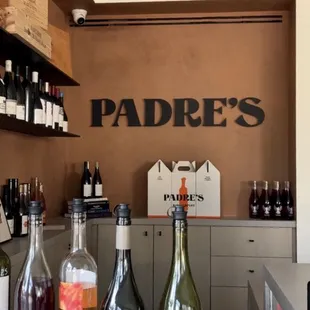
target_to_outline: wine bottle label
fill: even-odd
[[[9,276],[7,275],[8,276],[0,277],[0,309],[3,310],[9,310]]]
[[[102,184],[95,184],[95,196],[97,197],[101,197],[103,192],[102,188]]]
[[[0,96],[0,114],[6,114],[6,98],[2,96]]]
[[[59,114],[59,126],[62,127],[63,127],[63,114]]]
[[[55,104],[53,106],[53,124],[58,123],[59,121],[59,106]]]
[[[23,215],[22,218],[21,224],[22,224],[21,230],[21,234],[24,235],[26,235],[28,232],[28,217],[27,215]]]
[[[126,250],[131,249],[130,244],[130,227],[132,226],[117,226],[116,229],[116,249],[121,250]]]
[[[40,99],[42,106],[42,124],[44,124],[45,126],[46,122],[46,101],[44,99],[40,98]]]
[[[92,193],[91,185],[89,184],[84,184],[83,187],[83,196],[86,197],[91,197],[91,191]]]
[[[16,100],[8,99],[6,101],[6,114],[9,115],[16,115],[16,110],[17,102]]]
[[[16,118],[21,120],[25,120],[25,106],[23,105],[17,105],[16,110]]]
[[[92,309],[97,310],[97,288],[96,284],[81,282],[67,283],[69,282],[60,282],[59,289],[59,309],[63,310],[72,309]]]
[[[252,204],[251,205],[252,215],[258,215],[258,205]]]
[[[13,219],[8,219],[7,221],[11,235],[14,234],[14,223]]]
[[[52,127],[53,123],[52,112],[52,103],[48,101],[46,101],[46,126],[51,127]]]
[[[68,132],[68,122],[67,121],[63,121],[63,130],[64,132]]]
[[[34,112],[34,123],[37,124],[42,124],[42,116],[43,112],[42,109],[35,109]]]

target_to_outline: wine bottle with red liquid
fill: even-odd
[[[31,201],[28,212],[29,212],[29,226],[30,230],[29,237],[29,248],[21,271],[18,277],[14,295],[14,310],[55,310],[55,301],[53,284],[50,270],[46,261],[43,249],[43,234],[42,215],[43,209],[40,201]]]

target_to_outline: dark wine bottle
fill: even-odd
[[[40,126],[42,126],[43,110],[39,94],[38,74],[38,72],[34,71],[32,73],[32,99],[34,110],[33,119],[34,124],[36,124]]]
[[[45,82],[44,92],[44,96],[46,104],[46,122],[45,126],[49,128],[53,128],[53,106],[52,99],[49,92],[49,83],[47,82]]]
[[[46,124],[46,102],[44,92],[43,84],[42,79],[39,79],[39,97],[41,102],[42,108],[42,124],[45,128]]]
[[[42,209],[40,201],[31,201],[29,208],[29,246],[27,254],[16,284],[14,295],[14,310],[18,310],[33,309],[37,310],[41,309],[48,310],[55,310],[55,301],[53,284],[51,274],[44,254],[43,243]]]
[[[127,204],[120,204],[115,207],[114,212],[117,218],[116,223],[116,252],[115,263],[112,280],[105,298],[102,300],[101,310],[144,310],[144,304],[138,290],[134,276],[131,260],[130,233],[131,221],[130,210]]]
[[[66,113],[66,111],[64,107],[64,93],[62,92],[60,92],[60,99],[62,103],[63,109],[63,130],[64,132],[68,132],[68,117]]]
[[[11,235],[13,235],[14,231],[14,219],[12,209],[10,202],[10,190],[9,186],[12,186],[13,188],[13,184],[9,185],[3,185],[2,201],[3,205],[4,211],[8,225]]]
[[[56,90],[56,95],[59,107],[59,130],[62,131],[63,131],[63,127],[64,113],[64,109],[60,93],[60,89],[58,87]]]
[[[20,74],[20,69],[18,65],[16,68],[16,70],[14,80],[16,91],[17,98],[16,113],[16,118],[21,120],[25,120],[25,97],[24,90],[22,86]]]
[[[253,181],[253,183],[249,200],[249,214],[250,218],[259,218],[260,214],[259,205],[259,198],[257,190],[257,182],[255,181]]]
[[[51,94],[53,101],[53,129],[59,130],[59,104],[56,95],[56,88],[57,87],[53,86],[51,88]]]
[[[280,189],[280,182],[278,181],[274,181],[273,183],[273,187],[270,199],[271,207],[271,217],[275,219],[282,219],[283,215],[283,210],[281,198]]]
[[[190,267],[188,250],[187,213],[183,206],[176,206],[172,212],[173,222],[173,250],[170,270],[163,295],[161,300],[159,310],[174,310],[193,309],[198,310],[202,309],[199,297],[195,286]]]
[[[264,219],[271,219],[272,212],[271,211],[270,198],[268,185],[268,181],[263,181],[263,186],[261,194],[259,200],[260,207],[261,213],[261,218]]]
[[[12,61],[10,60],[6,60],[5,63],[5,71],[4,82],[6,89],[6,114],[11,117],[16,118],[16,114],[17,98],[16,88],[13,80],[12,65]]]
[[[0,114],[6,114],[6,91],[3,79],[2,78],[0,74]]]
[[[82,198],[90,198],[92,194],[92,179],[91,174],[89,170],[89,161],[85,161],[84,164],[84,169],[81,180]]]
[[[103,195],[102,179],[101,178],[99,168],[99,164],[100,163],[96,162],[95,167],[95,171],[93,179],[93,196],[97,198],[102,197]]]
[[[32,93],[32,88],[30,80],[30,69],[27,65],[25,68],[25,73],[24,78],[22,84],[24,90],[25,102],[25,120],[28,122],[33,122],[33,113],[34,115],[33,108],[33,104],[31,99]]]
[[[27,208],[25,203],[25,199],[24,184],[20,184],[19,187],[19,204],[14,217],[14,237],[20,237],[28,235],[28,215]]]
[[[283,218],[287,220],[294,220],[295,213],[294,208],[294,202],[293,197],[290,186],[290,182],[288,181],[284,181],[284,186],[281,197],[283,208]]]
[[[8,178],[9,196],[9,200],[8,198],[9,203],[8,207],[12,216],[12,222],[8,223],[9,225],[11,235],[14,235],[15,232],[14,221],[15,223],[14,219],[16,207],[15,206],[15,179],[11,179],[13,178],[9,179]]]
[[[0,288],[1,286],[0,295],[0,309],[6,310],[11,309],[10,307],[9,294],[10,278],[11,270],[11,264],[10,260],[8,256],[0,246]]]

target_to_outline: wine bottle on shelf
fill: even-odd
[[[29,208],[29,248],[15,287],[14,298],[14,310],[18,310],[33,309],[37,310],[41,309],[48,310],[55,310],[54,299],[54,291],[51,273],[44,254],[43,243],[43,236],[42,213],[43,210],[39,201],[31,201]]]
[[[51,93],[53,100],[53,129],[59,130],[59,106],[58,101],[56,95],[56,88],[57,87],[53,86],[51,88]]]
[[[263,181],[263,186],[261,194],[259,200],[260,207],[261,213],[261,218],[264,219],[270,219],[272,214],[271,210],[270,199],[269,191],[268,186],[268,181]]]
[[[271,217],[275,219],[282,219],[283,215],[283,210],[281,198],[280,189],[280,182],[278,181],[273,181],[273,187],[270,199],[271,207]]]
[[[71,247],[70,252],[62,262],[61,264],[59,276],[60,280],[59,291],[59,310],[71,309],[70,305],[74,305],[76,310],[77,309],[97,310],[97,266],[91,254],[87,251],[86,238],[86,206],[83,199],[74,198],[72,203],[71,226]]]
[[[257,182],[253,180],[251,192],[249,200],[249,214],[250,218],[259,218],[260,214],[259,207],[259,198],[257,188]]]
[[[53,106],[52,99],[49,92],[49,83],[47,82],[45,82],[44,96],[46,103],[46,124],[45,126],[49,128],[53,128],[53,116],[52,112],[53,110]]]
[[[20,184],[19,187],[19,205],[15,213],[14,220],[14,228],[15,226],[14,233],[14,237],[20,237],[28,235],[28,215],[27,208],[25,203],[25,199],[24,184]]]
[[[9,225],[10,231],[12,236],[14,235],[15,231],[14,223],[15,209],[15,179],[11,179],[13,178],[9,179],[8,178],[9,196],[9,209],[12,215],[12,221]]]
[[[31,188],[30,200],[33,201],[40,201],[40,188],[39,181],[38,177],[34,177],[32,178],[31,179],[31,183],[30,190]]]
[[[42,79],[39,79],[39,97],[41,102],[42,108],[42,124],[45,128],[46,124],[46,102],[44,92]]]
[[[63,130],[64,132],[68,132],[68,119],[64,106],[64,93],[62,92],[60,92],[60,99],[62,104],[63,110]]]
[[[11,264],[9,256],[8,256],[4,251],[0,246],[0,288],[1,286],[0,295],[0,309],[6,310],[11,309],[10,307],[9,292],[10,281],[11,269]]]
[[[11,235],[13,235],[14,231],[14,219],[12,209],[10,202],[10,193],[9,186],[11,185],[3,185],[2,204],[3,204],[4,212],[8,225]]]
[[[93,196],[97,198],[102,197],[103,195],[103,190],[102,181],[99,169],[99,164],[100,163],[96,162],[95,167],[95,171],[93,179]]]
[[[101,310],[124,310],[128,309],[137,310],[144,310],[144,304],[140,295],[136,284],[131,261],[130,233],[131,221],[130,210],[127,204],[120,204],[115,207],[114,212],[116,215],[116,251],[115,262],[112,280],[109,286],[108,291],[101,305]]]
[[[284,186],[281,197],[283,208],[283,218],[287,220],[294,220],[295,213],[294,208],[294,202],[293,197],[290,186],[290,182],[288,181],[284,181]]]
[[[191,272],[189,260],[188,247],[187,213],[184,209],[184,206],[176,206],[172,212],[173,222],[173,250],[170,270],[162,298],[160,302],[159,310],[174,310],[193,309],[198,310],[202,309],[199,297],[195,285]]]
[[[24,90],[22,86],[20,74],[20,67],[18,66],[17,65],[16,70],[14,80],[16,91],[17,102],[16,109],[16,118],[21,120],[25,120],[25,97]]]
[[[84,169],[83,174],[81,179],[82,195],[83,198],[90,198],[92,195],[92,179],[91,174],[89,170],[89,161],[85,161],[84,164]]]
[[[32,73],[32,93],[33,111],[34,112],[33,116],[33,120],[34,124],[36,124],[40,126],[42,126],[42,119],[43,111],[41,101],[39,95],[38,75],[38,72],[34,71]]]
[[[60,90],[58,87],[56,90],[57,96],[56,96],[58,101],[59,109],[59,130],[62,131],[63,131],[63,127],[64,113],[64,109],[63,104],[61,99]]]
[[[2,78],[0,74],[0,114],[6,114],[6,91],[3,79]]]
[[[25,69],[25,73],[24,78],[22,84],[24,90],[25,102],[25,120],[28,122],[33,122],[33,103],[31,97],[32,99],[32,86],[30,80],[30,70],[29,66],[26,66]]]
[[[42,216],[43,222],[43,226],[46,225],[46,203],[43,191],[43,186],[42,182],[39,182],[40,199],[43,210]]]
[[[16,114],[17,98],[16,90],[13,79],[12,66],[12,61],[10,60],[6,60],[5,63],[5,71],[4,82],[6,89],[6,114],[11,117],[16,118]]]

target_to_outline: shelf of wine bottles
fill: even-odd
[[[27,65],[39,72],[43,80],[49,81],[51,83],[55,85],[62,86],[77,86],[80,84],[63,72],[55,66],[49,61],[36,52],[27,45],[17,38],[4,30],[0,28],[0,64],[3,65],[6,59],[11,59],[14,63],[18,63],[19,65],[24,67]]]
[[[272,189],[270,190],[269,181],[252,181],[252,187],[249,199],[249,214],[250,218],[260,219],[283,220],[294,220],[295,216],[295,209],[293,197],[289,181],[285,181],[281,184],[281,182],[277,181],[272,181]],[[260,185],[260,195],[258,189],[258,185]],[[281,185],[282,185],[282,191],[281,189]]]
[[[78,135],[68,133],[68,129],[69,123],[67,114],[64,107],[64,94],[60,90],[53,85],[50,86],[48,81],[43,82],[39,77],[39,73],[33,70],[30,79],[30,67],[24,67],[24,73],[22,78],[20,65],[15,65],[15,70],[13,73],[11,60],[5,60],[5,73],[3,81],[0,75],[0,129],[38,136],[57,137],[78,137]]]

